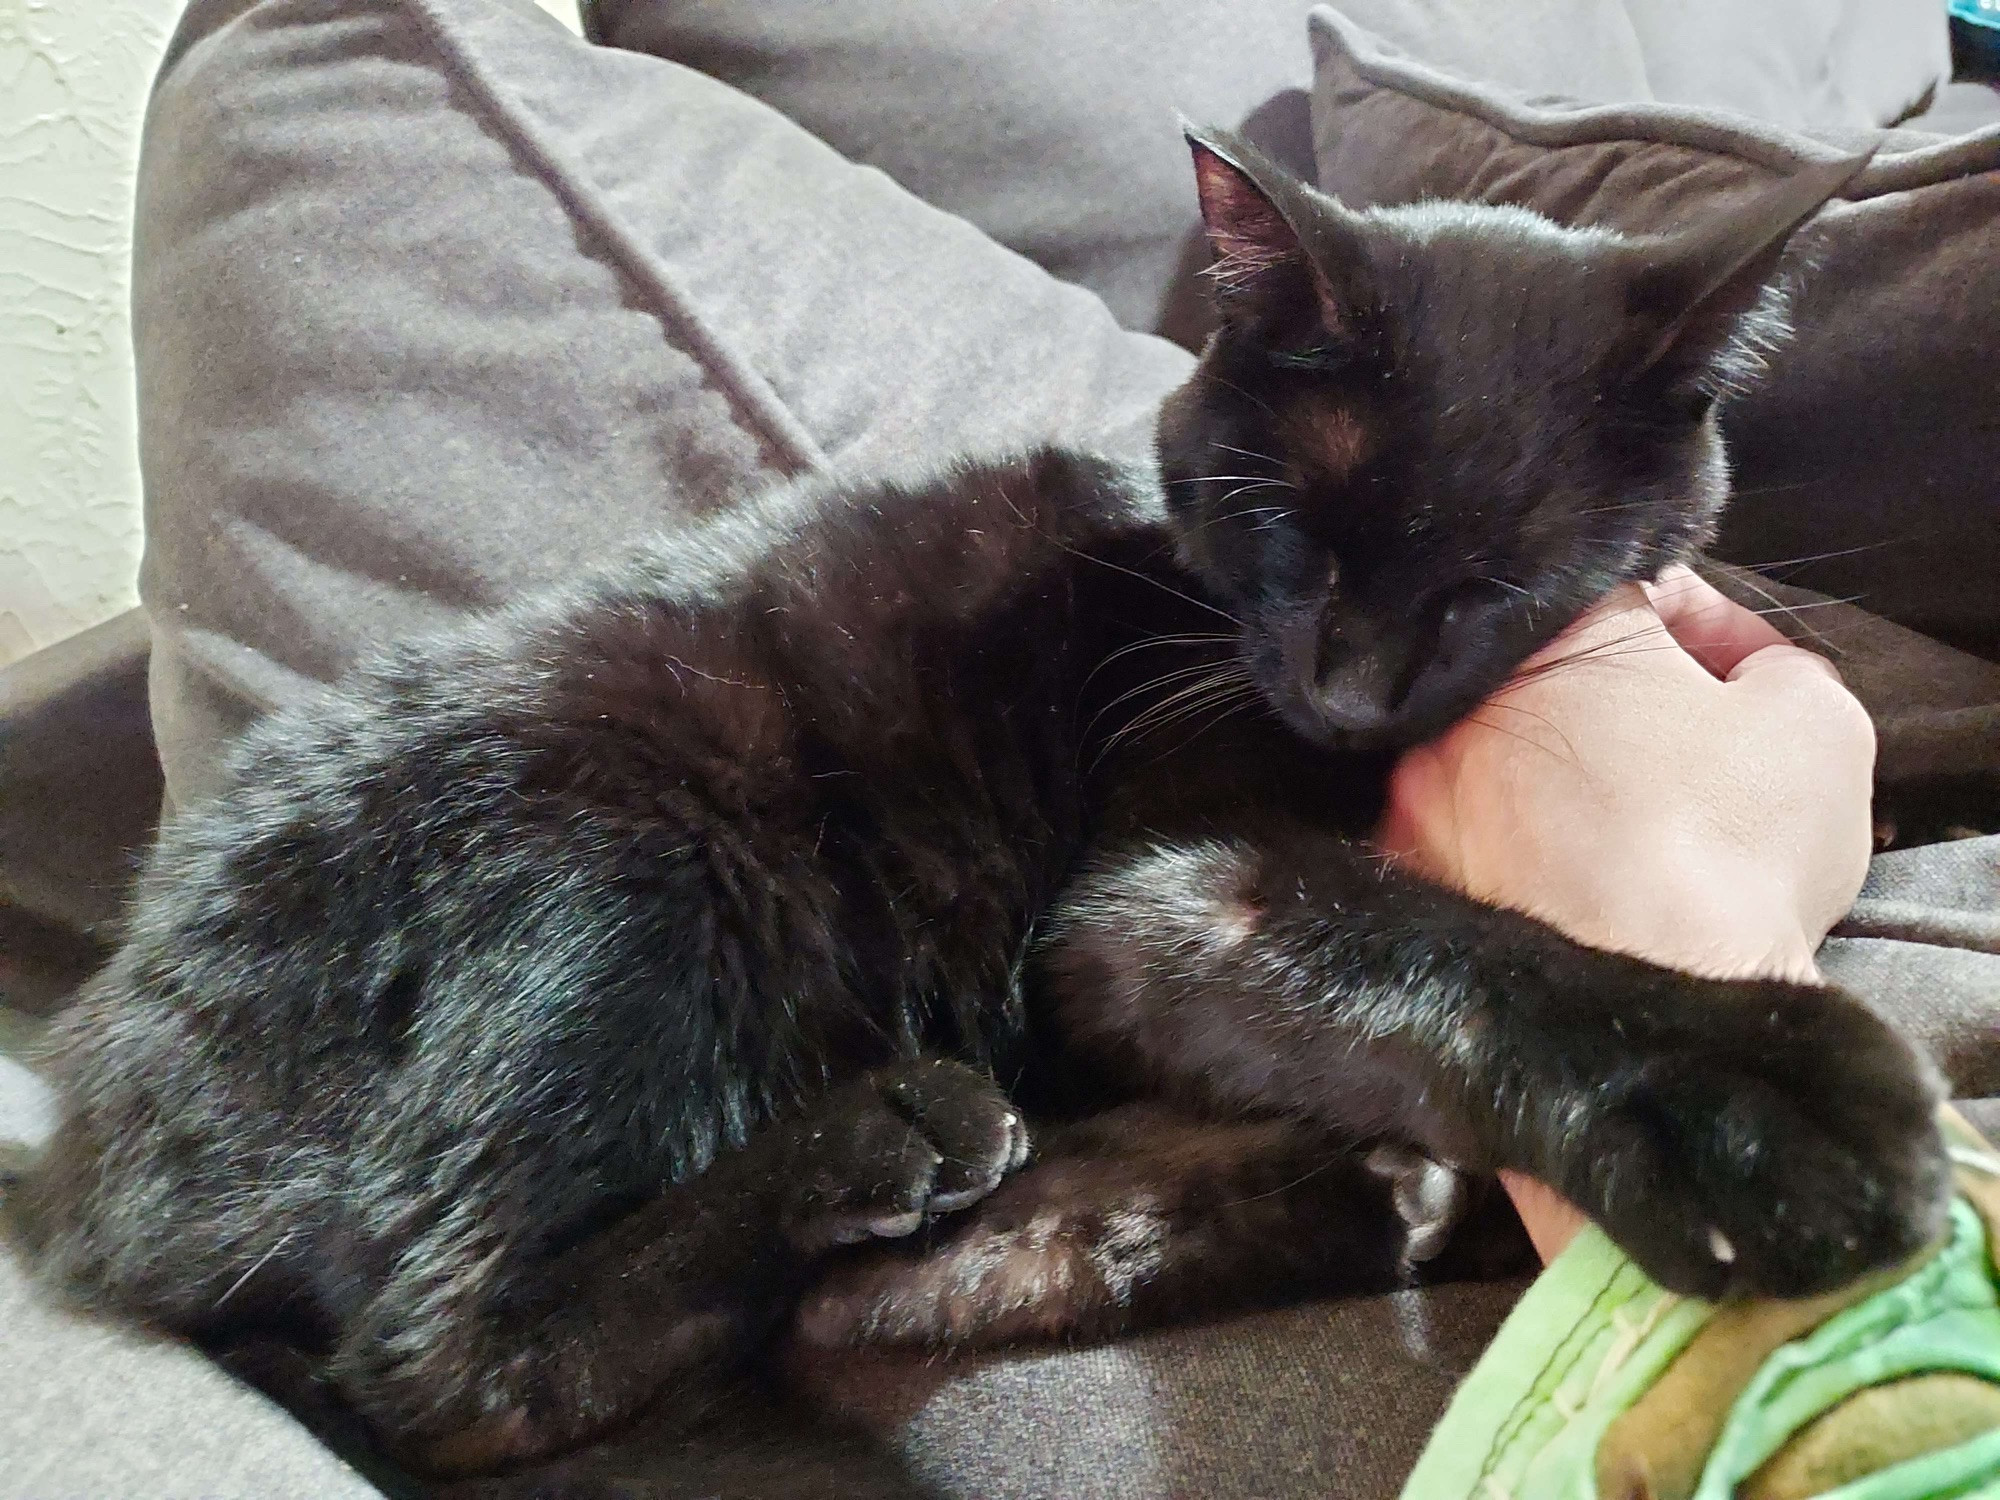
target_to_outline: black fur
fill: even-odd
[[[1385,871],[1361,843],[1384,754],[1450,723],[1615,582],[1650,575],[1703,540],[1725,489],[1711,405],[1773,333],[1776,249],[1855,167],[1807,170],[1729,216],[1662,241],[1563,230],[1524,212],[1439,204],[1355,215],[1223,139],[1195,143],[1224,325],[1160,422],[1164,483],[1061,450],[900,483],[816,481],[776,494],[564,590],[390,653],[246,736],[232,791],[164,832],[120,952],[67,1027],[61,1130],[19,1194],[30,1247],[48,1281],[122,1313],[212,1338],[276,1321],[317,1330],[335,1388],[402,1451],[437,1469],[484,1469],[574,1446],[676,1391],[701,1394],[766,1343],[817,1279],[800,1337],[953,1340],[1118,1328],[1199,1305],[1393,1283],[1441,1251],[1467,1188],[1403,1147],[1472,1175],[1515,1165],[1556,1183],[1673,1288],[1803,1294],[1906,1255],[1936,1229],[1945,1193],[1931,1073],[1863,1007],[1829,988],[1701,979],[1574,945],[1534,922]],[[1048,1130],[1043,1160],[1023,1168],[1026,1108],[1092,1115]],[[898,1255],[840,1248],[925,1231]]]

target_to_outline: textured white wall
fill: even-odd
[[[141,531],[127,301],[130,208],[139,123],[149,80],[183,0],[0,0],[0,665],[133,604]],[[575,26],[575,0],[537,0],[543,7]]]
[[[163,45],[176,0],[0,0],[0,662],[106,617],[131,603],[140,539],[126,298],[129,209],[137,117],[147,78]]]

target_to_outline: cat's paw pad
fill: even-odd
[[[1711,1298],[1733,1295],[1803,1298],[1907,1259],[1940,1233],[1950,1193],[1950,1172],[1934,1117],[1942,1092],[1928,1063],[1864,1006],[1833,991],[1774,985],[1754,1012],[1707,1030],[1640,1062],[1583,1142],[1582,1180],[1571,1189],[1619,1244],[1655,1279],[1674,1291]]]
[[[810,1252],[874,1238],[898,1238],[915,1232],[928,1217],[962,1208],[986,1196],[1028,1158],[1028,1134],[1019,1113],[989,1078],[951,1061],[923,1060],[882,1069],[836,1091],[802,1128],[794,1159],[787,1226],[794,1242]]]

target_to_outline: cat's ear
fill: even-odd
[[[1769,331],[1745,327],[1747,318],[1761,305],[1791,236],[1862,171],[1875,154],[1872,148],[1861,156],[1808,166],[1772,184],[1726,214],[1646,245],[1642,262],[1632,280],[1628,303],[1633,320],[1633,353],[1624,373],[1632,380],[1655,374],[1669,378],[1697,372],[1747,337],[1754,339]]]
[[[1280,266],[1303,266],[1306,256],[1299,235],[1273,197],[1277,184],[1267,187],[1258,178],[1269,175],[1268,166],[1244,143],[1221,132],[1202,132],[1184,125],[1184,134],[1192,153],[1198,199],[1206,233],[1216,257],[1215,277],[1219,287],[1242,283]]]
[[[1350,211],[1328,196],[1315,193],[1246,141],[1227,132],[1197,129],[1184,123],[1183,131],[1191,151],[1203,224],[1216,258],[1208,273],[1218,310],[1225,314],[1277,288],[1312,288],[1328,331],[1339,332],[1352,321],[1364,251]]]

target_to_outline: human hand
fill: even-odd
[[[1379,842],[1404,865],[1489,902],[1529,912],[1581,942],[1720,977],[1757,974],[1813,979],[1812,952],[1858,893],[1872,846],[1870,802],[1874,739],[1868,716],[1824,659],[1786,643],[1778,631],[1682,567],[1652,585],[1623,587],[1524,666],[1515,680],[1442,738],[1406,753],[1394,772]]]
[[[1871,847],[1872,725],[1831,668],[1682,567],[1651,586],[1624,586],[1531,661],[1488,704],[1436,741],[1407,753],[1395,770],[1378,839],[1402,864],[1481,899],[1534,914],[1578,941],[1717,976],[1774,975],[1814,980],[1813,951],[1859,892]],[[1502,1178],[1544,1260],[1552,1259],[1584,1223],[1583,1215],[1541,1183],[1508,1172]]]

